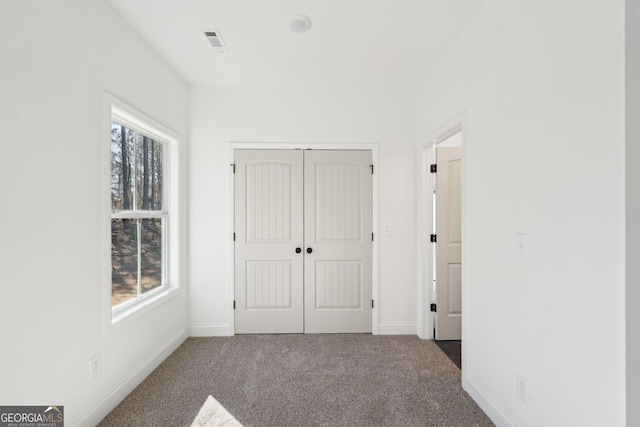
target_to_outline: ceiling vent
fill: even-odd
[[[218,30],[211,30],[209,31],[205,31],[204,34],[216,53],[228,53],[228,50]]]

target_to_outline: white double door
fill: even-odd
[[[235,150],[235,333],[371,333],[372,291],[372,186],[371,151],[292,150]]]

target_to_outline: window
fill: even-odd
[[[111,208],[111,298],[112,320],[116,320],[162,296],[171,289],[169,271],[171,260],[169,241],[171,227],[174,223],[169,207],[170,173],[168,169],[168,160],[175,140],[157,129],[112,105],[111,113],[110,180]]]

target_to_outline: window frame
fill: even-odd
[[[179,141],[173,132],[137,110],[107,93],[106,114],[108,129],[106,136],[108,142],[105,146],[105,187],[105,225],[104,244],[105,256],[103,304],[105,308],[105,325],[113,325],[137,313],[142,313],[175,296],[180,289],[179,272],[178,233],[179,229],[178,212],[178,165]],[[112,121],[163,144],[162,163],[163,184],[162,195],[162,210],[146,210],[112,211],[111,188],[111,129]],[[153,218],[163,218],[162,253],[162,274],[161,285],[130,300],[114,306],[112,304],[112,257],[111,253],[112,231],[111,219],[150,219]]]

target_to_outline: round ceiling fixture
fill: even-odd
[[[301,14],[295,14],[290,17],[289,24],[289,29],[294,32],[299,33],[303,33],[309,31],[312,25],[312,23],[309,17],[305,15]]]

